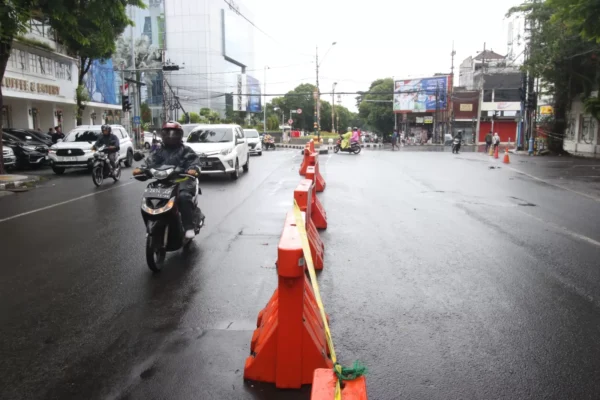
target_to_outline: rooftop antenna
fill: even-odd
[[[451,74],[453,77],[454,73],[454,57],[456,54],[456,52],[454,46],[454,40],[452,43],[451,61]]]

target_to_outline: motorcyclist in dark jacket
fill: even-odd
[[[198,156],[190,147],[183,144],[183,127],[177,122],[166,122],[161,131],[161,136],[163,145],[148,156],[142,168],[148,169],[155,168],[165,165],[170,165],[184,169],[188,175],[198,176],[200,169],[200,161]],[[193,220],[194,205],[193,198],[195,191],[196,180],[186,178],[179,184],[179,208],[181,215],[186,238],[191,239],[195,236]],[[142,169],[136,168],[133,172],[134,175],[143,173]],[[203,222],[204,218],[201,212],[201,219]]]
[[[103,146],[106,146],[107,154],[108,158],[110,162],[111,172],[116,168],[117,156],[120,149],[120,141],[116,135],[112,133],[112,130],[110,126],[105,124],[101,128],[102,133],[98,139],[93,146],[91,150],[96,150]]]

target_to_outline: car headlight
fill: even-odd
[[[10,156],[14,156],[14,153],[12,149],[13,148],[7,147],[5,145],[4,150],[6,150],[6,155]]]
[[[49,154],[51,154],[55,155],[56,154],[56,150],[50,149],[49,150]]]
[[[154,215],[160,214],[168,211],[172,209],[175,203],[175,197],[172,197],[167,203],[165,206],[155,209],[148,207],[145,197],[142,201],[142,210],[149,214]]]
[[[171,173],[173,172],[173,168],[171,168],[169,169],[160,171],[155,169],[151,169],[150,171],[153,177],[157,179],[164,179],[168,178]]]
[[[93,153],[96,151],[92,149],[87,149],[89,150],[84,150],[84,153]]]
[[[225,156],[232,153],[233,149],[234,148],[225,148],[227,149],[222,149],[220,152],[220,154]]]

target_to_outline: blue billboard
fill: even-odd
[[[251,76],[247,75],[246,82],[246,88],[248,95],[248,99],[247,104],[246,111],[252,113],[260,113],[262,109],[261,106],[261,93],[260,82],[255,78]]]
[[[115,105],[120,104],[120,97],[117,89],[119,85],[118,77],[113,68],[113,63],[111,59],[103,60],[96,60],[93,60],[88,72],[84,77],[84,83],[90,97],[90,101],[95,102]]]
[[[394,82],[394,112],[413,112],[418,113],[438,111],[442,111],[447,109],[447,102],[448,76],[438,76],[440,77],[425,78],[409,80],[399,80]]]

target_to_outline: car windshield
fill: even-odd
[[[11,131],[10,134],[24,141],[27,141],[36,140],[37,138],[30,134],[26,132],[20,131]]]
[[[198,126],[197,124],[195,125],[184,125],[182,126],[183,130],[183,136],[184,138],[188,136],[192,130]]]
[[[96,142],[100,134],[100,130],[87,130],[83,131],[79,130],[80,131],[71,131],[64,139],[65,142]]]
[[[258,138],[259,136],[259,135],[258,131],[254,130],[244,130],[245,137],[248,138]]]
[[[232,128],[200,128],[191,132],[187,140],[188,143],[222,143],[229,142],[233,141],[233,132]]]

